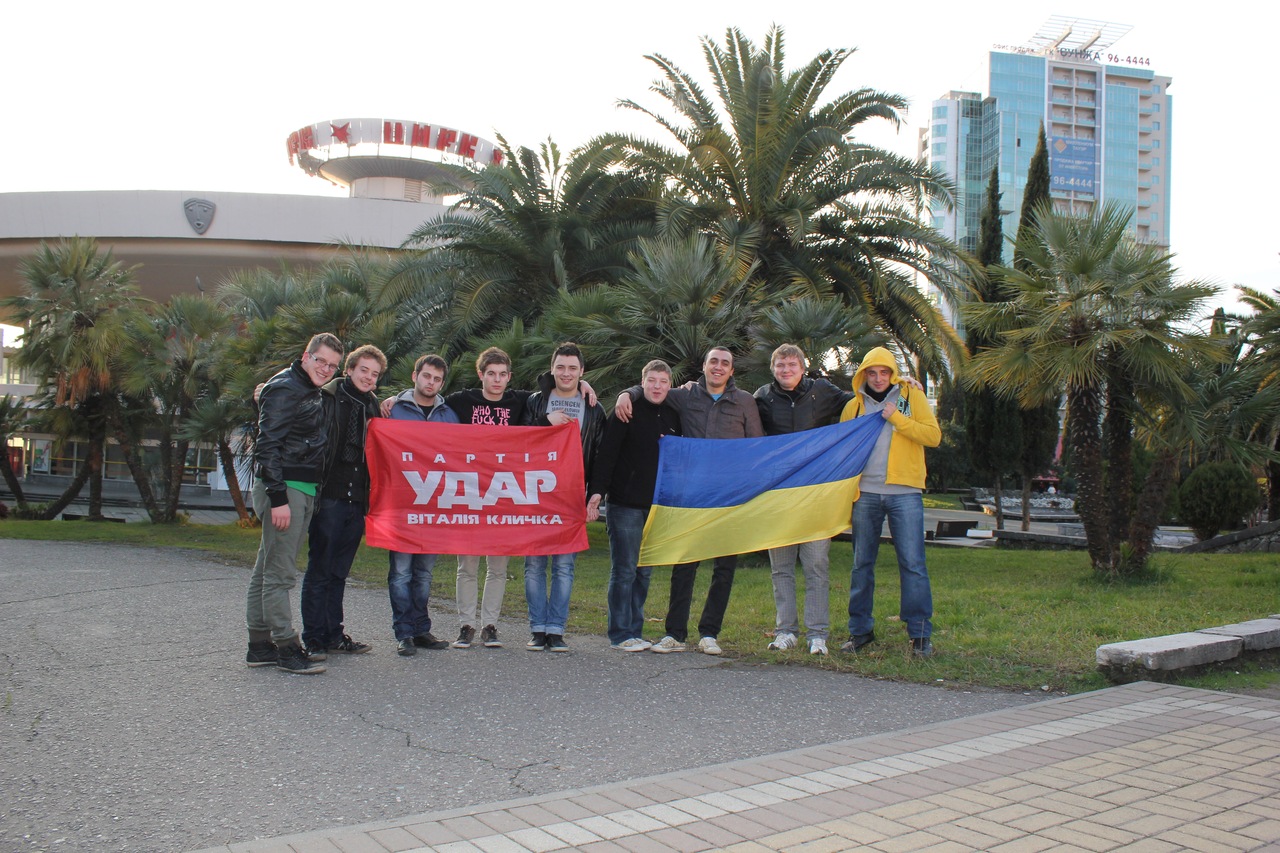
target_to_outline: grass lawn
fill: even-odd
[[[1105,643],[1176,633],[1268,616],[1280,610],[1280,562],[1272,555],[1156,555],[1154,576],[1141,582],[1110,584],[1095,580],[1082,553],[936,547],[927,548],[934,597],[936,658],[924,661],[910,659],[905,632],[897,620],[898,582],[892,547],[882,547],[877,574],[876,611],[878,642],[856,657],[833,652],[843,640],[851,545],[836,541],[831,548],[832,656],[815,659],[800,651],[767,653],[774,615],[769,568],[762,554],[741,559],[721,641],[729,655],[748,661],[817,666],[882,679],[1017,689],[1078,692],[1108,685],[1095,670],[1095,648]],[[195,548],[236,564],[252,564],[260,532],[235,526],[102,524],[0,520],[0,538],[122,542],[141,546]],[[603,524],[590,524],[591,550],[578,557],[569,633],[604,635],[609,558]],[[1272,686],[1280,682],[1280,674],[1259,663],[1248,663],[1181,680],[1185,684],[1214,688]],[[655,567],[647,611],[650,639],[659,639],[668,598],[669,568]],[[352,577],[373,586],[385,586],[387,563],[383,550],[361,546]],[[503,612],[515,618],[524,611],[522,565],[513,559]],[[452,598],[454,561],[446,557],[437,566],[432,598]],[[711,577],[709,562],[699,572],[691,621],[693,630]],[[455,627],[448,607],[437,607],[440,632],[451,637]]]

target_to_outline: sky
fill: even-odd
[[[1265,153],[1280,133],[1267,73],[1276,13],[1230,0],[1159,19],[1150,14],[1160,4],[1079,0],[1056,5],[999,0],[983,3],[756,2],[752,0],[651,0],[647,2],[439,3],[387,1],[286,3],[236,0],[202,4],[124,0],[110,4],[74,1],[6,8],[1,97],[11,130],[0,136],[0,192],[87,190],[177,190],[342,195],[346,192],[289,165],[284,141],[295,129],[336,118],[393,118],[443,124],[493,140],[499,132],[514,144],[534,146],[549,137],[568,150],[607,130],[659,136],[649,119],[616,106],[621,98],[659,106],[649,89],[659,72],[644,55],[659,53],[706,82],[699,39],[737,28],[758,44],[774,24],[784,28],[788,67],[798,67],[826,48],[857,48],[828,89],[833,93],[868,87],[903,95],[912,105],[899,131],[884,123],[860,139],[912,156],[932,100],[955,88],[986,93],[985,56],[994,44],[1024,44],[1056,13],[1134,26],[1113,49],[1151,58],[1151,70],[1173,79],[1172,244],[1182,275],[1230,287],[1238,283],[1269,292],[1280,288],[1280,241],[1269,215],[1278,186]]]

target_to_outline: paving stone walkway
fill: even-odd
[[[1149,683],[1139,683],[907,730],[627,782],[364,825],[212,848],[206,853],[329,853],[561,851],[782,851],[821,853],[843,850],[1032,853],[1036,851],[1235,851],[1280,849],[1280,701]]]

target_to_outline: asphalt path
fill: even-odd
[[[692,653],[669,655],[616,653],[603,637],[570,636],[571,654],[528,654],[518,611],[501,625],[508,648],[436,651],[402,659],[395,654],[385,589],[350,588],[347,595],[348,631],[375,646],[370,655],[330,658],[327,674],[298,677],[244,665],[243,608],[249,570],[184,550],[0,540],[0,850],[182,850],[447,809],[652,775],[906,728],[1041,701],[1041,696],[881,682],[807,667],[754,665]],[[441,635],[455,635],[456,621],[444,602],[433,610]]]

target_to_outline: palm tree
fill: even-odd
[[[140,402],[133,417],[117,419],[116,436],[154,523],[167,523],[176,520],[181,488],[186,471],[188,451],[192,437],[187,425],[201,402],[220,395],[216,380],[237,328],[227,323],[226,309],[215,301],[181,294],[131,323],[129,340],[119,355],[121,405],[128,405],[129,399]],[[143,457],[141,439],[144,431],[155,440],[155,462]]]
[[[1036,213],[1036,224],[1017,248],[1025,266],[999,268],[1012,297],[1007,302],[973,303],[965,307],[965,321],[997,341],[972,359],[972,378],[1016,398],[1027,408],[1066,390],[1068,410],[1067,435],[1079,484],[1080,508],[1092,564],[1101,574],[1114,575],[1142,568],[1131,560],[1126,541],[1132,516],[1133,487],[1130,464],[1135,421],[1143,395],[1159,394],[1166,399],[1191,400],[1195,396],[1183,373],[1188,358],[1218,359],[1221,353],[1213,340],[1188,329],[1215,287],[1198,283],[1175,284],[1172,256],[1157,247],[1137,244],[1127,236],[1131,213],[1110,203],[1086,218],[1056,213],[1045,203]]]
[[[423,319],[432,326],[434,347],[451,356],[465,349],[470,340],[501,332],[517,319],[532,326],[546,304],[560,294],[617,280],[626,267],[626,256],[638,237],[652,233],[652,205],[641,202],[652,189],[637,178],[606,169],[601,156],[577,153],[565,157],[550,139],[536,151],[523,147],[515,149],[500,135],[504,161],[477,171],[454,169],[454,183],[446,188],[462,195],[449,211],[421,225],[404,244],[416,251],[401,262],[391,289],[396,301],[414,300]]]
[[[8,452],[8,439],[20,431],[27,421],[27,411],[22,398],[4,394],[0,399],[0,475],[2,475],[9,490],[13,495],[18,507],[25,507],[26,501],[24,491],[10,462]]]
[[[3,300],[15,320],[26,327],[16,363],[33,371],[46,395],[48,405],[65,409],[75,417],[59,419],[61,424],[83,432],[61,434],[65,440],[78,433],[88,440],[87,474],[90,487],[89,518],[101,518],[103,462],[110,415],[110,399],[117,389],[117,373],[113,358],[128,339],[127,326],[132,315],[145,301],[138,294],[132,271],[121,267],[108,251],[102,253],[93,239],[76,237],[62,240],[55,247],[42,242],[35,255],[20,264],[25,292]],[[74,491],[55,502],[64,505],[74,498],[81,487],[73,480]]]
[[[741,272],[720,258],[712,241],[697,234],[681,238],[641,240],[629,263],[635,268],[617,285],[561,294],[545,311],[542,333],[546,339],[575,340],[589,353],[608,353],[607,362],[591,367],[592,383],[602,388],[632,385],[639,377],[642,366],[653,357],[669,361],[678,382],[699,377],[705,351],[713,344],[723,344],[741,353],[751,348],[745,330],[758,321],[766,304],[753,267]]]
[[[1240,331],[1246,340],[1249,351],[1248,358],[1261,363],[1263,376],[1259,386],[1265,388],[1280,384],[1280,290],[1270,294],[1247,287],[1237,286],[1238,300],[1252,310],[1252,315],[1245,319]],[[1273,521],[1280,518],[1280,458],[1267,462],[1268,492],[1268,518]],[[1272,422],[1268,437],[1274,450],[1280,455],[1280,422]]]
[[[901,97],[865,88],[828,97],[827,88],[852,50],[826,50],[794,72],[786,69],[782,29],[773,28],[759,48],[735,29],[728,29],[723,46],[705,37],[701,43],[714,94],[709,96],[693,77],[659,54],[648,56],[663,74],[651,89],[665,102],[669,115],[628,100],[620,104],[651,117],[673,143],[672,147],[638,137],[613,133],[596,139],[588,148],[663,190],[656,210],[660,229],[670,235],[695,230],[714,235],[726,259],[741,269],[755,262],[770,294],[798,287],[816,297],[836,296],[864,313],[931,372],[944,373],[947,365],[965,358],[956,333],[916,285],[917,278],[928,281],[953,303],[964,287],[962,272],[969,262],[956,247],[919,219],[930,198],[950,200],[947,181],[923,165],[853,139],[863,123],[878,119],[898,125],[907,102]]]

